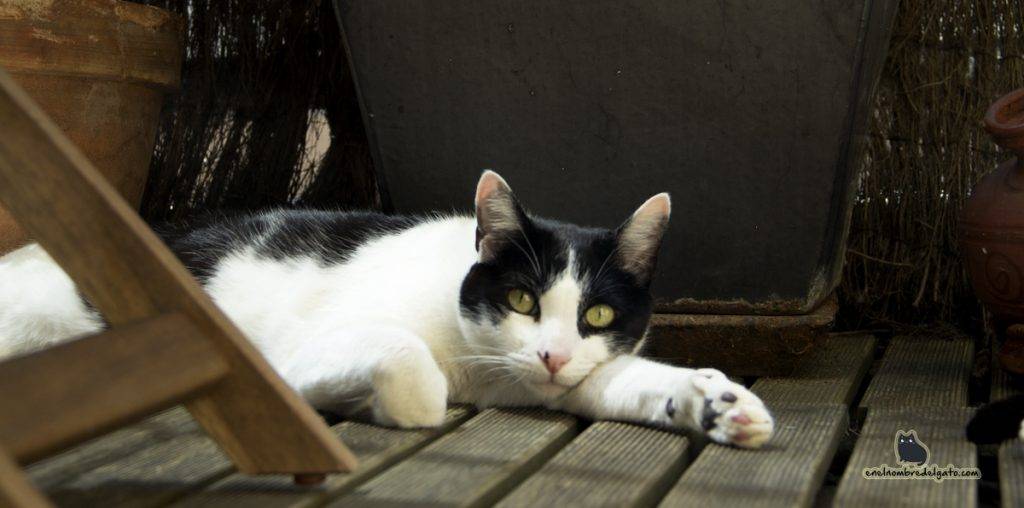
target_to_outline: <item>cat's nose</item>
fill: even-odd
[[[548,371],[553,375],[557,373],[564,365],[568,363],[571,358],[567,355],[551,354],[550,351],[538,351],[538,355]]]

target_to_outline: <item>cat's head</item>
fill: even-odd
[[[475,199],[477,228],[476,243],[479,259],[462,282],[460,301],[460,324],[475,357],[493,370],[494,377],[520,381],[544,397],[557,397],[580,382],[594,367],[617,356],[638,351],[647,331],[653,303],[649,288],[655,268],[658,249],[669,221],[670,199],[664,192],[649,199],[616,229],[588,228],[530,216],[524,211],[503,178],[488,170],[479,181]]]
[[[906,432],[899,430],[897,430],[896,437],[897,444],[903,444],[916,443],[918,442],[918,438],[915,430],[911,430]]]

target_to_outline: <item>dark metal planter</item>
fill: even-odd
[[[672,227],[663,248],[655,290],[661,312],[786,315],[807,313],[819,305],[838,283],[854,187],[857,154],[855,138],[866,118],[870,92],[884,58],[895,0],[751,1],[726,0],[450,1],[337,1],[386,201],[398,212],[468,208],[473,185],[484,167],[503,173],[531,211],[587,224],[615,226],[649,195],[666,190],[674,195]]]

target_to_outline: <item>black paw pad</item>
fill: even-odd
[[[715,419],[720,415],[711,406],[712,399],[705,399],[704,407],[702,412],[701,425],[704,431],[710,430],[716,426]]]
[[[669,398],[666,404],[665,410],[669,418],[674,418],[676,411],[676,409],[673,403],[673,399]]]
[[[736,402],[738,399],[737,397],[734,393],[726,391],[728,392],[723,392],[720,397],[722,401],[730,403]]]

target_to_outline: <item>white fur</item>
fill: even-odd
[[[405,231],[368,242],[342,263],[323,268],[313,257],[278,261],[257,257],[251,250],[238,252],[220,261],[205,287],[214,300],[253,342],[286,381],[317,407],[349,413],[367,407],[382,424],[409,427],[440,425],[447,401],[472,403],[482,407],[497,405],[542,405],[596,418],[610,418],[699,429],[706,398],[719,415],[708,435],[716,441],[757,447],[771,435],[772,420],[757,397],[716,371],[676,368],[629,355],[613,358],[603,336],[580,337],[576,324],[582,288],[570,266],[538,300],[542,311],[540,320],[512,313],[497,326],[461,318],[458,302],[461,282],[479,256],[474,247],[476,224],[471,217],[435,218]],[[0,259],[0,355],[18,354],[100,329],[102,322],[81,303],[70,280],[39,247],[32,244]],[[545,351],[570,359],[554,376],[546,370],[539,354]],[[670,398],[678,409],[673,418],[665,410]],[[720,399],[726,391],[739,397],[734,403]]]

